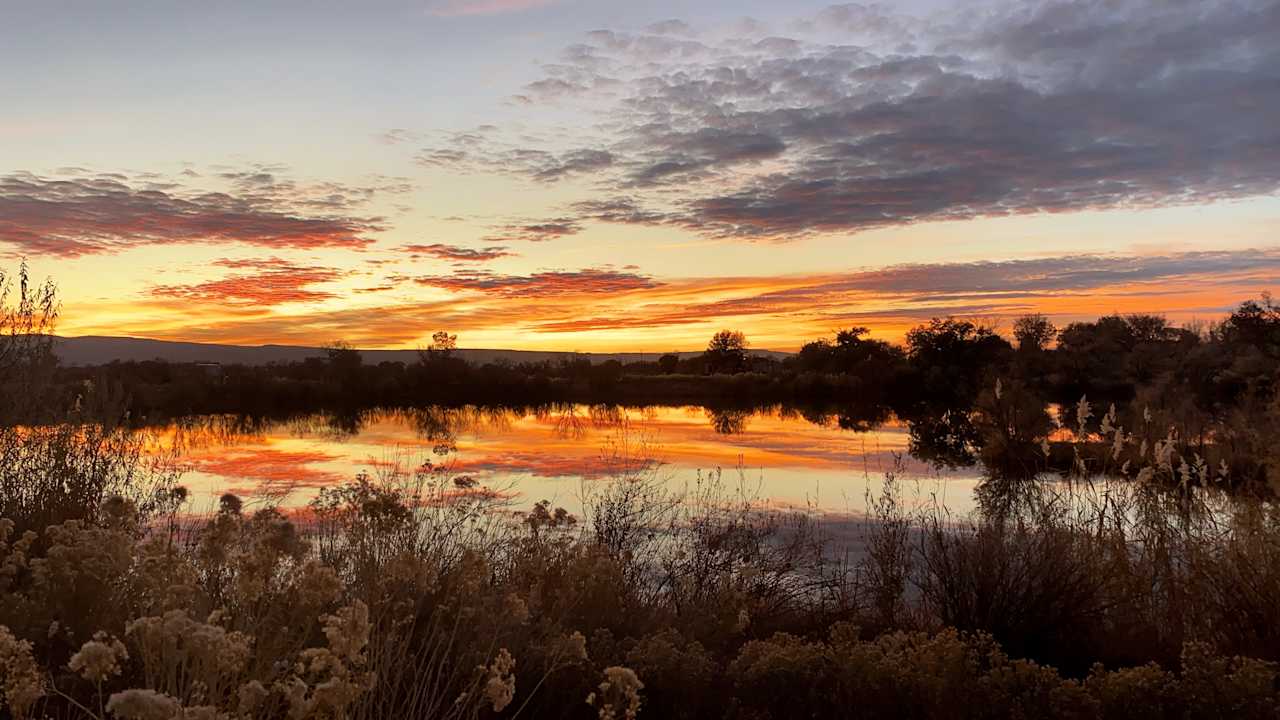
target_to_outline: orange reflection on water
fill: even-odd
[[[884,473],[902,464],[897,475],[922,502],[941,495],[954,510],[971,505],[978,472],[940,473],[906,457],[908,438],[905,426],[895,421],[865,433],[841,429],[833,423],[816,423],[780,409],[719,414],[699,407],[615,408],[576,405],[529,411],[430,408],[418,411],[365,413],[356,422],[338,423],[324,417],[265,425],[250,432],[201,431],[197,425],[174,434],[184,441],[183,462],[191,469],[183,482],[211,507],[220,493],[233,492],[246,497],[270,495],[290,507],[303,507],[323,487],[343,482],[362,472],[376,475],[395,465],[410,470],[428,464],[450,475],[468,475],[492,490],[512,493],[513,502],[524,507],[545,498],[572,511],[580,507],[583,483],[597,482],[626,470],[650,472],[677,490],[695,482],[700,474],[721,472],[726,486],[768,506],[808,507],[826,512],[862,512],[867,491],[879,489]]]

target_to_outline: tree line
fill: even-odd
[[[999,447],[1023,467],[1081,400],[1094,407],[1079,430],[1100,433],[1104,416],[1114,405],[1117,424],[1173,427],[1180,439],[1235,449],[1237,455],[1253,457],[1245,471],[1254,475],[1266,473],[1269,438],[1280,426],[1276,392],[1280,361],[1280,306],[1268,295],[1242,303],[1220,323],[1182,328],[1155,314],[1111,315],[1058,327],[1042,314],[1017,318],[1006,335],[986,321],[940,316],[909,330],[900,344],[873,338],[866,327],[846,328],[806,343],[792,356],[757,354],[741,330],[715,332],[703,353],[692,355],[665,354],[652,361],[594,363],[585,358],[523,363],[468,363],[457,354],[458,336],[440,330],[414,362],[366,363],[358,350],[337,341],[322,356],[289,363],[214,366],[156,361],[111,363],[87,367],[58,367],[49,342],[59,308],[54,286],[33,284],[24,271],[0,283],[4,293],[0,321],[0,389],[5,423],[55,421],[67,410],[124,415],[137,424],[186,416],[218,412],[271,418],[318,411],[355,413],[363,409],[428,405],[533,405],[561,402],[632,404],[701,404],[715,409],[738,410],[782,403],[802,408],[806,417],[851,428],[871,427],[893,416],[910,423],[913,453],[940,464],[961,465],[976,459],[1010,461],[982,456],[985,449]]]

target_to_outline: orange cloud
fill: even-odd
[[[186,301],[232,305],[273,306],[286,303],[324,300],[338,297],[334,292],[311,289],[312,285],[333,281],[347,274],[334,268],[301,265],[276,258],[261,260],[218,260],[212,264],[224,268],[256,270],[250,274],[241,274],[196,284],[155,286],[147,292],[150,296]]]
[[[188,341],[315,344],[341,337],[363,347],[411,347],[424,343],[433,329],[444,328],[460,334],[465,347],[469,337],[484,336],[486,345],[533,349],[634,350],[649,351],[699,347],[721,326],[743,329],[757,348],[789,349],[848,325],[868,325],[877,336],[896,340],[909,328],[936,316],[958,315],[1009,321],[1028,312],[1042,312],[1060,323],[1116,312],[1158,312],[1175,321],[1218,319],[1243,300],[1255,296],[1280,281],[1280,250],[1246,250],[1143,256],[1073,256],[999,262],[910,265],[837,273],[768,277],[656,278],[633,271],[604,268],[511,275],[479,271],[399,279],[449,293],[444,298],[279,314],[266,307],[238,305],[198,308],[179,300],[145,306],[155,314],[127,328],[113,327],[110,332]],[[100,330],[71,315],[66,322],[81,330]],[[199,325],[189,322],[194,309],[202,313]]]

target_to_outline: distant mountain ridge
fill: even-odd
[[[73,366],[95,365],[113,362],[161,360],[176,363],[208,363],[254,365],[295,362],[325,355],[325,348],[274,344],[251,346],[170,341],[125,337],[95,336],[55,337],[53,350],[62,364]],[[665,352],[590,353],[493,349],[457,349],[455,355],[476,365],[504,360],[514,363],[525,363],[583,358],[595,363],[617,360],[624,363],[655,360]],[[418,350],[361,350],[360,352],[366,364],[386,362],[415,362],[418,358]],[[750,350],[752,355],[782,358],[792,353],[767,350]],[[684,351],[674,353],[684,358],[700,355],[702,351]]]

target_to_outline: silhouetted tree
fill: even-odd
[[[830,372],[832,363],[832,343],[824,338],[804,343],[796,357],[796,364],[802,371],[813,372]]]
[[[339,393],[341,401],[353,400],[360,390],[360,382],[363,370],[363,359],[361,353],[343,341],[336,341],[325,346],[326,360],[326,372],[335,391]]]
[[[857,373],[880,380],[885,379],[894,368],[904,360],[905,356],[901,350],[886,342],[868,338],[869,330],[863,326],[837,331],[832,351],[839,371],[846,373]]]
[[[869,331],[862,326],[837,331],[834,341],[822,339],[805,344],[795,358],[794,366],[806,373],[836,374],[849,377],[848,387],[858,387],[858,397],[867,405],[887,402],[900,388],[900,381],[906,370],[905,354],[901,348],[886,342],[865,337]]]
[[[721,330],[712,337],[704,354],[708,370],[713,373],[737,373],[745,369],[747,361],[747,350],[748,344],[744,334],[739,331]]]
[[[1073,402],[1083,394],[1097,401],[1112,400],[1126,393],[1125,359],[1134,343],[1132,331],[1123,318],[1114,315],[1100,318],[1096,321],[1071,323],[1060,332],[1056,355],[1061,376],[1056,399],[1060,402]]]
[[[672,353],[667,353],[658,358],[657,364],[659,371],[663,374],[672,374],[677,371],[679,364],[679,356]]]
[[[471,367],[461,358],[455,355],[457,347],[457,335],[442,330],[433,333],[431,343],[425,351],[419,350],[419,363],[413,372],[421,386],[419,392],[429,394],[438,394],[441,388],[448,386],[459,386],[465,382]]]
[[[1126,403],[1133,398],[1137,387],[1176,373],[1179,362],[1201,343],[1200,337],[1192,331],[1171,327],[1164,317],[1152,315],[1113,315],[1100,318],[1094,322],[1071,323],[1060,333],[1055,358],[1060,377],[1056,383],[1055,400],[1066,403],[1086,395],[1098,402]]]
[[[429,351],[446,357],[450,356],[457,347],[457,334],[452,335],[445,331],[438,331],[433,334]]]
[[[1245,302],[1225,320],[1215,333],[1230,350],[1238,352],[1242,347],[1251,347],[1273,358],[1280,357],[1280,305],[1276,304],[1268,293],[1264,293],[1260,300],[1250,300]]]
[[[1050,320],[1041,314],[1024,315],[1014,322],[1013,333],[1019,352],[1025,352],[1045,351],[1057,336],[1058,330]]]
[[[617,359],[612,359],[594,365],[587,361],[589,387],[593,393],[603,393],[612,390],[621,378],[623,366]]]
[[[1189,353],[1180,370],[1197,395],[1202,406],[1216,403],[1228,406],[1246,398],[1265,401],[1274,395],[1280,369],[1280,308],[1269,294],[1264,293],[1261,299],[1245,301],[1224,321],[1210,333],[1210,343]]]
[[[1013,327],[1013,334],[1016,344],[1015,358],[1008,377],[1002,379],[1020,383],[1028,392],[1038,396],[1046,396],[1051,386],[1054,366],[1050,346],[1058,336],[1058,328],[1047,318],[1041,314],[1024,315],[1016,320]]]
[[[997,334],[991,327],[953,318],[934,318],[926,325],[915,327],[906,336],[908,357],[916,377],[917,389],[926,404],[941,409],[969,409],[988,375],[998,374],[1006,365],[1012,350],[1008,342]]]

